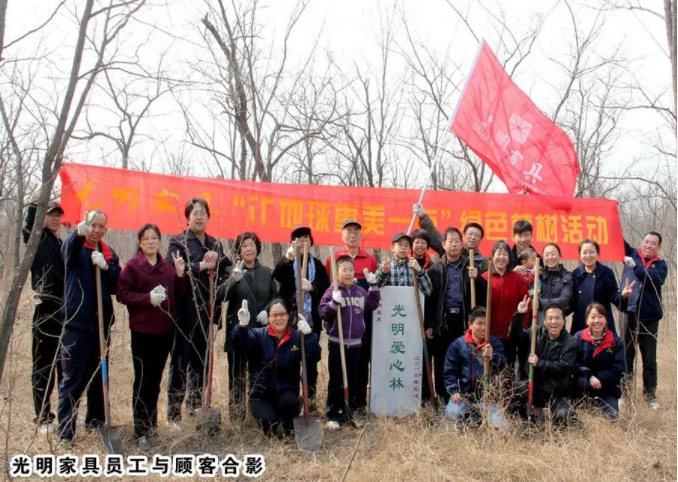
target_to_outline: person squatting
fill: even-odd
[[[272,270],[258,260],[263,245],[255,232],[242,232],[235,241],[232,261],[219,240],[208,233],[211,209],[204,198],[191,198],[184,208],[187,229],[171,238],[168,251],[161,255],[162,233],[155,224],[144,224],[137,233],[137,252],[122,268],[116,251],[106,243],[107,214],[90,210],[62,242],[58,235],[64,211],[56,201],[49,203],[31,273],[34,294],[32,387],[36,425],[45,433],[56,429],[61,445],[69,447],[75,443],[77,414],[82,396],[88,395],[84,428],[89,431],[104,423],[97,306],[102,306],[106,344],[114,321],[113,296],[128,309],[134,374],[132,401],[134,434],[139,450],[149,451],[157,438],[158,403],[164,368],[169,359],[166,420],[171,430],[181,430],[204,401],[209,325],[226,329],[225,351],[228,359],[229,415],[233,421],[242,421],[248,410],[266,436],[293,436],[293,419],[301,413],[301,343],[306,351],[309,402],[314,412],[321,411],[317,397],[323,331],[327,340],[328,357],[327,398],[324,409],[325,428],[331,431],[368,414],[373,315],[380,302],[380,287],[416,285],[425,300],[422,332],[432,360],[432,384],[423,382],[422,404],[435,395],[444,402],[446,418],[474,424],[486,417],[488,426],[505,430],[508,414],[565,425],[577,419],[573,407],[588,404],[610,419],[618,418],[625,380],[632,378],[636,349],[641,349],[643,394],[650,407],[657,410],[657,329],[662,316],[661,291],[669,270],[660,255],[662,236],[651,230],[637,249],[625,242],[624,270],[620,287],[612,270],[598,261],[600,245],[589,238],[579,244],[580,264],[572,273],[562,266],[560,246],[549,242],[539,254],[532,244],[533,226],[523,219],[513,225],[513,244],[499,239],[486,258],[479,249],[484,233],[483,225],[469,222],[462,230],[451,226],[441,234],[419,203],[412,207],[422,229],[393,235],[391,256],[379,260],[362,248],[362,225],[357,219],[347,219],[341,227],[342,248],[322,262],[307,251],[315,244],[310,226],[299,226],[290,233],[290,246]],[[26,208],[23,232],[26,243],[34,226],[38,192]],[[508,401],[502,406],[485,398],[493,380],[502,382],[495,388]],[[618,334],[612,312],[614,304],[629,321]],[[50,397],[54,386],[58,386],[56,415],[51,409]],[[538,322],[534,342],[529,324],[533,316]],[[538,296],[538,313],[532,313],[532,297]],[[352,389],[344,401],[344,379]],[[566,330],[566,317],[572,314],[570,331]],[[488,310],[491,318],[490,331],[486,331]]]

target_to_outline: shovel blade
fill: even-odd
[[[124,449],[121,438],[120,428],[107,425],[100,425],[98,428],[102,442],[107,454],[111,454],[124,455]]]
[[[299,449],[305,452],[317,452],[322,445],[323,439],[323,432],[320,417],[306,416],[296,417],[293,419],[295,435],[295,440]]]
[[[210,436],[215,436],[220,432],[221,426],[221,410],[217,408],[200,408],[195,410],[195,415],[197,422],[196,428],[200,432],[202,432]]]

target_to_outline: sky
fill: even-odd
[[[393,51],[405,43],[403,18],[419,42],[441,55],[446,53],[466,75],[478,43],[445,0],[393,1],[344,0],[340,2],[316,0],[310,2],[291,38],[289,66],[302,65],[317,42],[318,64],[329,54],[344,72],[351,72],[357,64],[362,69],[374,68],[379,59],[380,25],[394,15],[395,35]],[[502,10],[506,16],[506,23],[515,34],[526,31],[536,14],[546,18],[534,50],[515,72],[513,79],[541,109],[548,113],[555,107],[565,79],[549,56],[564,61],[574,36],[566,5],[563,1],[501,1],[481,3],[491,12]],[[121,52],[129,52],[134,44],[149,38],[138,54],[150,66],[156,65],[159,54],[169,48],[163,63],[177,77],[186,76],[192,65],[206,58],[200,19],[207,13],[206,0],[149,0],[152,6],[143,11],[118,45]],[[616,11],[609,13],[595,47],[594,59],[619,48],[638,81],[654,92],[660,92],[670,85],[670,64],[665,52],[664,24],[653,16],[639,12]],[[647,157],[647,142],[659,131],[671,142],[674,134],[661,131],[663,124],[655,112],[639,110],[625,116],[619,128],[619,139],[605,161],[614,170]],[[8,54],[18,56],[30,55],[40,41],[57,70],[65,72],[70,64],[69,56],[76,34],[73,10],[62,10],[45,30],[46,35],[32,35]],[[166,96],[164,100],[153,106],[150,119],[142,124],[140,133],[156,140],[160,138],[173,149],[184,142],[183,120],[173,99]],[[55,0],[9,1],[6,41],[10,41],[43,21],[51,10],[45,6],[58,4]],[[259,3],[263,25],[260,35],[271,48],[272,55],[278,55],[282,33],[296,2],[288,0]],[[455,0],[454,4],[460,11],[469,11],[469,21],[478,36],[486,39],[502,61],[497,32],[479,3]],[[115,165],[117,155],[110,141],[99,140],[87,144],[74,143],[69,151],[70,160]],[[583,31],[596,18],[598,2],[570,2],[579,17],[577,28]],[[155,142],[141,137],[133,155],[159,159],[163,154]],[[36,80],[44,89],[44,95],[54,95],[54,72],[47,76],[36,75]],[[393,54],[389,74],[395,79],[404,67],[404,60]],[[187,92],[182,99],[196,106],[205,103],[198,92]],[[95,94],[90,102],[103,105],[106,99]],[[492,190],[503,191],[499,182],[492,185]],[[456,104],[457,93],[450,100]],[[153,168],[158,168],[158,161],[154,161]],[[89,120],[103,122],[101,118]]]

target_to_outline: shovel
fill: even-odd
[[[212,268],[209,273],[209,321],[207,347],[207,368],[206,384],[204,388],[204,399],[203,406],[195,410],[195,415],[197,422],[196,427],[197,431],[204,433],[210,436],[215,436],[220,432],[221,424],[221,409],[211,407],[212,380],[213,378],[213,357],[214,325],[213,321],[214,315],[214,278],[215,274]]]
[[[103,398],[105,414],[105,420],[104,424],[98,427],[102,442],[108,455],[111,454],[123,455],[124,451],[119,428],[110,426],[111,415],[110,410],[109,387],[107,359],[107,347],[104,334],[104,322],[102,292],[101,277],[100,269],[97,265],[95,272],[96,276],[97,303],[100,353],[103,393]]]
[[[303,412],[303,416],[294,418],[293,420],[296,443],[300,450],[307,452],[315,452],[319,450],[323,441],[323,432],[321,422],[319,417],[310,415],[309,410],[307,371],[304,334],[301,333],[302,380]],[[306,276],[308,257],[308,244],[304,243],[303,263],[301,263],[300,256],[297,256],[297,304],[299,313],[303,312],[304,300],[304,293],[301,287],[302,285],[301,279]],[[303,264],[303,269],[299,268]]]

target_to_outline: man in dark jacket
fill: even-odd
[[[535,354],[530,354],[531,328],[523,329],[524,314],[529,308],[527,298],[520,303],[511,323],[510,336],[518,346],[520,361],[519,379],[516,387],[517,401],[522,405],[521,412],[526,416],[526,405],[528,393],[528,378],[529,366],[533,365],[534,375],[534,387],[533,406],[537,408],[548,408],[555,423],[567,423],[575,416],[570,403],[578,350],[577,342],[565,329],[565,313],[561,305],[549,305],[544,308],[544,324],[537,329]],[[524,354],[529,354],[525,361]]]
[[[311,321],[312,329],[319,339],[322,331],[322,320],[318,309],[322,296],[330,286],[330,280],[322,262],[310,254],[310,248],[314,243],[311,228],[306,226],[300,226],[292,231],[291,236],[292,245],[274,269],[273,274],[274,279],[280,284],[279,294],[288,304],[292,312],[302,313],[306,319]],[[297,305],[297,296],[296,275],[298,254],[303,253],[305,243],[309,245],[309,256],[306,276],[302,280],[302,290],[304,294],[304,305],[301,311]],[[307,362],[309,398],[314,406],[318,374],[317,363]]]
[[[657,359],[656,355],[659,320],[663,317],[662,301],[662,287],[667,277],[668,269],[666,262],[657,255],[661,248],[662,236],[657,232],[651,231],[645,237],[640,248],[634,249],[625,241],[625,257],[624,261],[626,265],[622,274],[621,286],[636,281],[626,309],[627,325],[624,334],[626,349],[627,376],[632,377],[637,346],[640,350],[643,366],[643,393],[651,408],[656,409],[660,407],[656,399],[657,375]]]
[[[448,418],[465,420],[471,411],[475,411],[475,415],[483,415],[479,405],[482,398],[482,379],[485,375],[484,370],[484,363],[486,359],[490,362],[491,371],[498,372],[506,366],[507,362],[501,341],[494,337],[489,337],[489,343],[486,334],[486,311],[484,307],[475,307],[469,315],[469,328],[464,335],[456,339],[450,346],[447,352],[443,377],[445,388],[451,397],[446,409],[446,414]],[[507,425],[504,416],[493,402],[488,404],[489,424],[492,428],[506,429]]]
[[[478,268],[470,268],[467,256],[462,253],[461,234],[457,228],[452,227],[446,230],[444,239],[445,255],[428,272],[432,285],[432,292],[425,305],[425,318],[426,338],[434,340],[433,358],[434,362],[434,377],[437,394],[448,403],[449,395],[443,383],[444,364],[448,348],[452,342],[464,334],[468,317],[471,310],[471,279],[478,279]],[[480,283],[476,283],[476,305],[484,305],[485,296]]]
[[[79,401],[86,388],[88,405],[85,422],[87,429],[93,429],[104,422],[104,413],[100,358],[98,314],[98,295],[102,298],[104,326],[104,337],[108,345],[110,328],[115,321],[112,300],[117,288],[117,279],[120,272],[119,258],[115,252],[102,241],[106,231],[107,216],[102,211],[94,210],[86,213],[85,218],[65,240],[62,250],[67,274],[65,292],[62,307],[62,314],[65,324],[61,340],[60,354],[63,374],[59,387],[58,406],[58,432],[61,442],[67,446],[72,444],[75,432]],[[102,280],[101,293],[97,294],[96,270],[100,270]]]
[[[543,268],[544,264],[541,256],[535,248],[531,244],[533,237],[533,226],[529,221],[522,219],[515,222],[512,229],[514,245],[511,250],[510,255],[509,269],[512,269],[517,272],[522,276],[524,276],[526,272],[526,268],[522,266],[519,257],[520,255],[525,249],[530,248],[534,249],[537,254],[541,267]]]
[[[55,417],[51,410],[50,398],[55,384],[55,378],[61,381],[61,365],[58,359],[59,341],[62,329],[61,304],[64,291],[64,262],[61,250],[62,241],[58,236],[64,211],[58,203],[51,201],[48,205],[38,246],[31,268],[31,285],[34,292],[35,307],[32,326],[32,386],[34,407],[36,416],[34,421],[43,433],[50,431]],[[27,205],[22,232],[24,243],[28,243],[35,221],[39,191]]]
[[[185,209],[185,216],[189,226],[187,230],[173,237],[170,243],[166,259],[173,260],[172,255],[178,252],[186,263],[186,294],[178,304],[178,319],[168,376],[168,421],[173,429],[180,429],[181,409],[188,388],[187,406],[189,415],[202,404],[204,364],[206,359],[207,337],[210,318],[209,308],[210,296],[210,275],[214,273],[214,289],[227,278],[227,270],[232,264],[224,252],[220,242],[206,233],[210,213],[207,201],[201,198],[190,198]],[[214,306],[214,323],[220,320],[220,306]]]

